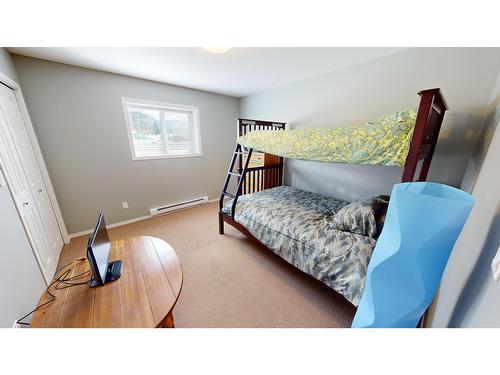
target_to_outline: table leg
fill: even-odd
[[[158,326],[160,328],[175,328],[174,324],[173,313],[171,310]]]

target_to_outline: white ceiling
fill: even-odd
[[[213,54],[202,48],[84,48],[62,47],[55,48],[25,47],[11,47],[7,49],[12,53],[109,72],[218,93],[232,96],[241,97],[311,77],[371,60],[402,51],[404,48],[289,48],[233,48],[224,54]]]

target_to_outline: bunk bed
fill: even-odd
[[[363,292],[366,272],[378,235],[383,225],[384,208],[389,200],[389,196],[378,196],[356,202],[348,202],[334,198],[283,186],[284,157],[306,160],[343,163],[402,166],[401,182],[422,181],[426,180],[447,105],[438,88],[419,91],[420,100],[417,111],[397,112],[381,119],[374,124],[369,123],[357,128],[343,128],[332,133],[318,129],[286,130],[286,123],[241,119],[237,120],[239,138],[232,157],[219,201],[219,233],[224,235],[224,223],[229,224],[253,240],[263,245],[300,270],[318,280],[357,306]],[[369,221],[354,226],[342,224],[343,217],[352,217],[354,210],[364,210],[368,207],[372,209]],[[352,131],[364,133],[365,139],[378,139],[381,131],[391,135],[393,141],[385,139],[377,144],[369,141],[357,146],[350,141]],[[264,152],[264,165],[252,166],[251,162],[254,151]],[[232,178],[236,178],[235,192],[228,191]],[[356,152],[358,147],[366,148],[363,152]],[[351,150],[346,156],[342,150]]]

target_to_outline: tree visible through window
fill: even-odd
[[[124,98],[123,101],[133,159],[146,159],[168,157],[197,156],[201,154],[200,134],[198,108],[180,105],[161,103],[156,103]]]

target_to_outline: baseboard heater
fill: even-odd
[[[204,196],[185,201],[167,205],[162,206],[153,208],[150,209],[150,216],[156,216],[190,207],[202,204],[208,202],[208,196]]]

